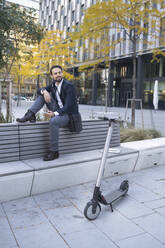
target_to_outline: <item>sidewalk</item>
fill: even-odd
[[[130,186],[127,196],[114,204],[114,212],[112,213],[109,207],[103,207],[100,215],[95,221],[91,222],[84,217],[83,212],[85,206],[92,196],[94,182],[66,188],[56,191],[16,200],[4,203],[0,205],[0,248],[63,248],[67,247],[74,248],[129,248],[161,248],[165,247],[165,237],[164,233],[165,227],[165,166],[156,167],[139,171],[127,175],[104,179],[102,183],[102,188],[103,192],[120,186],[121,181],[127,178],[129,180]]]
[[[97,220],[90,222],[84,217],[83,212],[86,203],[91,199],[95,182],[92,182],[62,189],[51,192],[20,199],[0,204],[0,248],[63,248],[67,247],[72,248],[137,248],[160,248],[165,247],[165,237],[164,233],[165,225],[165,166],[154,166],[154,168],[134,172],[134,173],[104,179],[102,183],[102,189],[104,193],[119,187],[121,182],[125,179],[129,179],[130,187],[127,196],[114,204],[114,212],[112,213],[109,207],[102,206],[102,210],[100,215]],[[164,127],[164,111],[144,110],[144,124],[145,128],[155,128],[165,134]],[[89,119],[93,117],[95,111],[104,111],[104,106],[98,106],[80,105],[80,109],[83,119]],[[24,114],[31,103],[29,102],[19,107],[14,106],[13,113],[16,118]],[[124,118],[125,108],[111,108],[108,110],[119,112],[122,119]],[[141,113],[139,109],[136,112],[136,126],[141,126]],[[130,115],[130,108],[127,114]]]

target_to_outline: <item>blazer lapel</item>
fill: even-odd
[[[61,87],[60,96],[60,98],[63,99],[63,95],[65,84],[65,82],[64,79]]]

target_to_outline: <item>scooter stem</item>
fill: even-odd
[[[116,120],[109,120],[109,125],[108,132],[104,148],[102,157],[101,162],[99,169],[96,183],[96,187],[100,187],[101,181],[103,174],[105,166],[107,156],[109,147],[110,146],[110,142],[112,137],[112,133],[115,121]]]

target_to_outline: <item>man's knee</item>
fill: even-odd
[[[50,125],[54,125],[59,126],[60,124],[60,120],[59,116],[55,116],[51,118],[50,121]]]

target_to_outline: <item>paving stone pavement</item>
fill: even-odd
[[[153,168],[147,169],[124,175],[103,179],[101,188],[104,193],[119,187],[121,180],[128,179],[130,186],[127,196],[114,203],[114,212],[111,212],[109,207],[102,206],[102,210],[98,218],[94,221],[89,221],[84,217],[83,212],[85,205],[91,198],[95,182],[91,182],[46,193],[7,202],[0,203],[0,248],[82,248],[138,248],[161,248],[165,247],[165,234],[164,236],[165,225],[165,166],[159,166]]]

